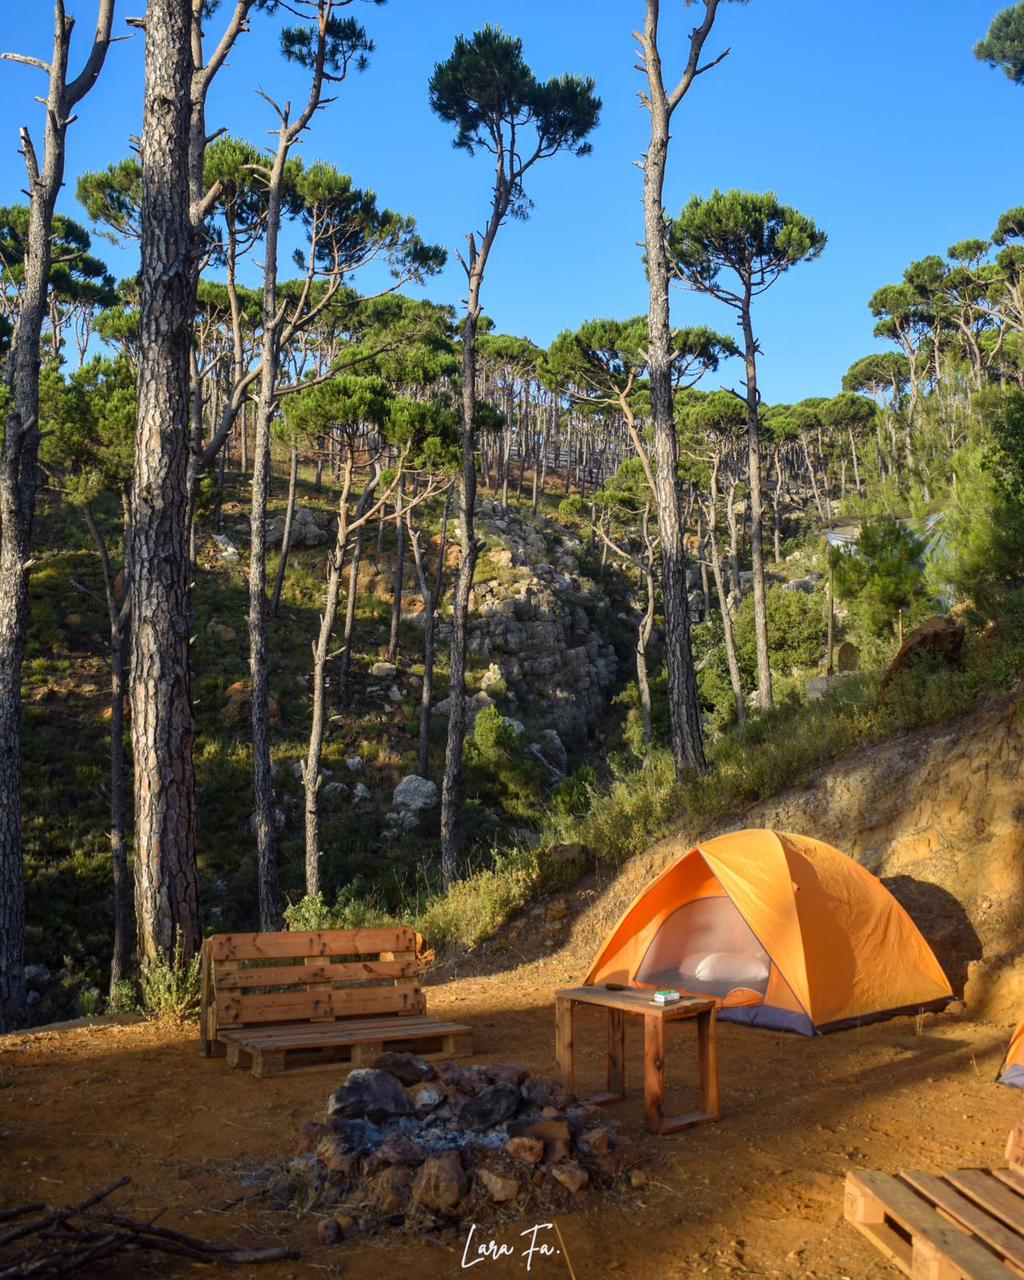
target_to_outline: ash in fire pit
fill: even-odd
[[[580,1103],[561,1083],[506,1064],[466,1067],[448,1061],[433,1065],[413,1055],[386,1052],[370,1067],[353,1070],[329,1100],[325,1121],[305,1124],[298,1154],[272,1190],[282,1198],[328,1214],[319,1227],[322,1241],[332,1243],[348,1234],[383,1224],[428,1229],[452,1226],[464,1217],[479,1222],[514,1216],[541,1205],[564,1211],[583,1193],[646,1184],[635,1149],[600,1109]]]

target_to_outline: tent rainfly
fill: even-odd
[[[586,983],[618,982],[637,988],[673,987],[694,995],[710,995],[722,1001],[719,1018],[810,1035],[901,1013],[943,1008],[953,996],[949,982],[924,937],[878,878],[840,850],[810,837],[754,828],[720,836],[685,851],[637,897],[600,947]]]
[[[998,1083],[1015,1088],[1024,1089],[1024,1017],[1015,1029],[998,1075]]]

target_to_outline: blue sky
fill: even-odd
[[[754,0],[723,6],[708,48],[732,47],[726,62],[699,80],[676,115],[667,189],[669,210],[716,186],[771,190],[816,220],[830,236],[822,259],[796,269],[759,302],[754,320],[762,342],[761,381],[766,400],[833,394],[850,362],[877,347],[865,301],[877,286],[898,278],[907,263],[967,236],[990,234],[1001,211],[1024,202],[1019,143],[1024,131],[1024,91],[973,58],[972,48],[1006,0]],[[391,0],[385,7],[353,6],[377,45],[368,70],[340,87],[337,101],[318,116],[301,152],[333,162],[393,208],[416,216],[423,236],[448,247],[452,263],[424,290],[427,297],[458,304],[464,283],[453,252],[485,217],[489,180],[487,160],[452,149],[450,131],[427,108],[426,85],[434,64],[448,55],[456,35],[492,22],[523,38],[527,59],[541,77],[568,71],[593,75],[605,106],[591,157],[556,157],[533,172],[527,189],[536,206],[530,220],[503,228],[484,284],[484,306],[499,328],[547,344],[560,330],[600,315],[628,316],[646,308],[646,288],[637,240],[642,236],[641,173],[635,166],[644,146],[649,121],[636,96],[641,84],[631,32],[642,22],[643,0]],[[68,185],[59,207],[82,217],[74,198],[74,178],[124,155],[141,119],[142,37],[114,46],[105,72],[70,131]],[[273,121],[256,88],[280,98],[302,95],[301,73],[280,62],[276,21],[257,16],[214,88],[209,123],[262,143]],[[26,122],[41,141],[43,76],[28,68],[0,62],[1,202],[17,202],[24,183],[16,129]],[[0,45],[5,49],[48,57],[52,8],[45,0],[6,5]],[[681,66],[685,37],[697,10],[664,0],[663,54],[668,74]],[[731,311],[680,291],[673,302],[675,324],[708,322],[731,333]],[[80,61],[95,14],[95,0],[68,0],[79,21],[73,64]],[[133,269],[131,253],[98,245],[119,276]],[[143,10],[142,0],[119,0],[118,27]],[[726,366],[709,387],[740,376]]]

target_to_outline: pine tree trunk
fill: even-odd
[[[462,788],[462,756],[467,716],[465,679],[469,604],[478,551],[474,526],[476,491],[475,450],[476,444],[475,407],[477,301],[471,285],[470,304],[464,321],[462,363],[462,466],[458,499],[460,546],[461,558],[454,592],[450,665],[449,724],[442,784],[440,833],[442,880],[447,889],[459,878],[459,864]]]
[[[350,693],[351,656],[355,631],[358,577],[363,547],[365,524],[362,519],[370,506],[377,481],[377,472],[373,473],[363,491],[356,512],[356,528],[350,562],[342,651],[339,664],[338,687],[338,700],[341,707],[348,704]]]
[[[311,727],[307,755],[303,771],[305,814],[305,871],[307,896],[315,896],[321,892],[318,797],[321,781],[320,769],[326,720],[325,677],[331,636],[336,618],[341,575],[348,536],[348,503],[351,486],[353,463],[349,452],[343,465],[342,489],[338,509],[338,527],[334,549],[329,561],[326,598],[317,640],[313,651]]]
[[[281,548],[274,589],[270,610],[272,616],[277,617],[279,611],[280,601],[289,556],[291,529],[294,515],[298,461],[298,451],[296,445],[292,442],[290,454],[289,479],[287,501]]]
[[[188,364],[193,330],[196,272],[189,198],[190,87],[192,71],[192,5],[181,0],[150,0],[146,18],[146,70],[142,148],[142,211],[140,337],[136,454],[132,487],[131,577],[132,737],[135,768],[136,910],[141,962],[173,957],[177,940],[187,961],[201,943],[196,852],[195,782],[192,755],[194,735],[189,664],[190,599],[188,458],[191,390]]]
[[[395,516],[396,548],[396,559],[393,577],[393,597],[387,660],[393,664],[398,660],[402,611],[402,597],[404,589],[405,555],[405,532],[403,520],[404,481],[400,481],[396,491]]]
[[[763,547],[763,508],[759,419],[760,401],[757,384],[756,349],[751,320],[750,293],[748,286],[741,314],[745,351],[748,452],[748,466],[750,490],[750,535],[753,578],[754,614],[758,683],[758,707],[762,712],[772,709],[774,704],[768,642],[767,599]]]
[[[670,113],[661,81],[660,61],[655,68],[658,8],[657,0],[648,0],[646,56],[650,89],[651,136],[644,164],[644,209],[649,299],[648,365],[658,518],[662,560],[662,580],[671,742],[678,777],[691,767],[704,774],[707,770],[703,744],[701,714],[691,646],[684,533],[678,478],[678,455],[672,399],[672,350],[669,304],[669,268],[666,248],[663,191],[668,152]]]
[[[418,754],[418,772],[420,777],[429,777],[430,723],[433,691],[434,653],[434,640],[437,612],[443,593],[445,560],[446,556],[450,502],[450,489],[446,492],[442,522],[438,565],[433,588],[430,587],[417,540],[410,532],[421,593],[424,599],[425,613],[424,638],[424,672],[420,698]]]

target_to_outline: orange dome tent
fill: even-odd
[[[1024,1089],[1024,1018],[1016,1028],[1012,1037],[998,1075],[997,1082],[1006,1086]]]
[[[834,847],[804,836],[754,828],[716,837],[686,851],[637,897],[600,947],[586,983],[618,982],[636,987],[673,987],[694,995],[712,995],[723,1001],[720,1018],[811,1034],[898,1013],[945,1007],[953,992],[937,960],[909,916],[874,875]]]

